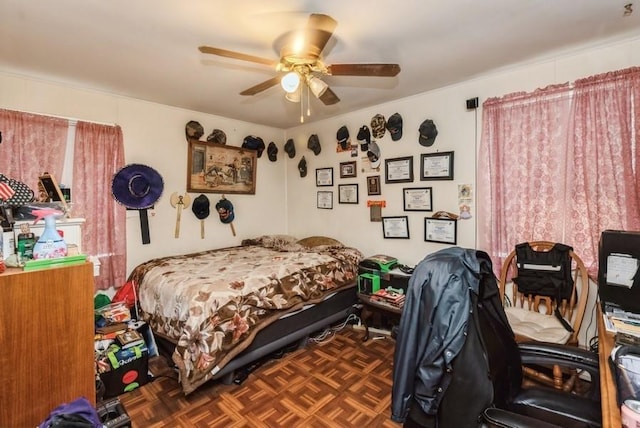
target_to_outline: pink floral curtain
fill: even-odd
[[[563,219],[565,209],[565,176],[568,153],[567,148],[567,126],[570,110],[569,84],[564,84],[537,90],[532,94],[518,93],[499,98],[488,99],[483,105],[483,126],[478,165],[478,235],[479,247],[491,255],[495,269],[499,271],[505,258],[518,242],[537,240],[563,241]]]
[[[23,112],[0,109],[0,131],[2,135],[2,143],[0,143],[0,172],[8,177],[21,181],[28,185],[37,196],[38,188],[38,178],[42,173],[47,172],[58,178],[62,175],[69,125],[68,120]]]
[[[572,246],[595,278],[597,272],[598,246],[601,232],[606,229],[640,230],[640,151],[638,137],[640,133],[640,67],[580,79],[572,85],[566,84],[540,89],[532,93],[520,93],[487,100],[483,105],[483,126],[478,164],[478,245],[492,256],[495,270],[499,270],[506,256],[518,242],[541,240],[562,242]]]
[[[88,254],[98,258],[101,264],[99,277],[95,278],[95,289],[106,289],[112,286],[117,288],[123,285],[126,279],[126,210],[117,204],[111,194],[111,184],[113,175],[124,165],[124,150],[122,130],[119,126],[111,126],[79,121],[77,124],[74,149],[73,192],[73,211],[75,217],[84,217],[86,221],[83,231],[83,250]]]
[[[594,76],[576,81],[574,86],[572,120],[569,143],[573,148],[574,154],[570,201],[565,217],[567,236],[571,237],[574,248],[593,275],[597,274],[598,246],[601,232],[607,229],[640,231],[640,150],[638,146],[640,133],[640,67]]]

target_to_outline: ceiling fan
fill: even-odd
[[[248,96],[255,95],[280,83],[287,94],[287,99],[298,102],[301,86],[306,85],[316,97],[326,105],[333,105],[341,100],[321,78],[325,75],[338,76],[363,76],[392,77],[397,75],[400,71],[400,66],[396,64],[365,63],[361,64],[334,64],[326,65],[322,58],[322,52],[332,35],[337,25],[337,21],[325,14],[310,14],[306,27],[302,31],[294,33],[280,50],[280,60],[274,60],[209,46],[199,46],[201,53],[211,54],[266,65],[274,68],[279,74],[239,93]]]

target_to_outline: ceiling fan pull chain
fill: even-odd
[[[304,117],[303,110],[304,98],[302,88],[300,88],[300,123],[304,123]]]
[[[306,85],[307,89],[307,116],[310,116],[311,112],[310,109],[310,90],[309,85]]]

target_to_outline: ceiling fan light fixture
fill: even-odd
[[[298,88],[300,83],[300,79],[299,74],[293,71],[286,74],[281,80],[281,85],[284,90],[289,94],[295,92]]]
[[[285,94],[285,98],[289,101],[295,103],[297,103],[301,101],[301,90],[299,89],[292,92],[288,92]]]
[[[308,79],[307,83],[309,87],[313,93],[317,98],[321,97],[326,91],[328,88],[328,84],[323,81],[317,77],[313,76]]]

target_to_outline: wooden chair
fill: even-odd
[[[518,276],[516,254],[515,248],[504,261],[500,277],[500,295],[510,324],[516,336],[516,341],[520,342],[529,341],[546,342],[578,346],[578,336],[586,308],[589,288],[589,279],[587,269],[578,255],[571,251],[572,264],[571,269],[574,284],[570,299],[557,302],[556,298],[545,296],[525,295],[518,291],[517,284],[512,280]],[[577,378],[576,373],[563,373],[559,366],[555,366],[547,370],[537,370],[530,367],[523,367],[526,376],[538,382],[566,391],[570,391],[574,389]],[[529,243],[532,249],[539,251],[549,251],[556,243],[547,241],[534,241]],[[573,332],[569,332],[561,323],[554,313],[556,306],[565,320],[571,325]]]

